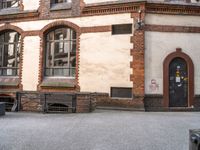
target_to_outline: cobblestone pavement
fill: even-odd
[[[0,118],[0,150],[189,150],[189,129],[193,129],[200,128],[200,112],[144,112],[122,111],[107,111],[99,110],[92,113],[86,114],[50,114],[28,113],[6,113],[6,115]]]

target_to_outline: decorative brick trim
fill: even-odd
[[[81,29],[81,33],[88,33],[103,32],[108,32],[112,31],[112,27],[109,25],[107,26],[100,26],[86,27],[82,27]]]
[[[20,28],[16,26],[12,25],[8,24],[10,23],[4,23],[6,24],[0,27],[0,32],[1,32],[5,30],[13,30],[17,32],[22,35],[23,35],[23,33],[24,31]]]
[[[165,25],[151,25],[147,24],[146,26],[145,24],[145,31],[149,31],[162,32],[173,32],[188,33],[200,33],[200,27],[185,26],[181,26]]]
[[[200,6],[194,5],[196,6],[192,5],[188,5],[190,4],[184,5],[176,4],[162,3],[156,4],[158,3],[147,3],[146,8],[146,13],[150,13],[165,14],[182,15],[198,15],[199,17],[200,13]]]
[[[64,26],[68,27],[76,31],[77,37],[76,41],[77,46],[76,55],[76,84],[74,89],[72,90],[77,91],[81,90],[80,89],[79,82],[79,62],[80,40],[81,31],[80,27],[76,25],[71,22],[65,21],[58,21],[51,23],[47,25],[41,30],[39,35],[40,37],[40,52],[39,71],[39,75],[38,80],[39,78],[38,85],[38,91],[49,91],[50,89],[41,89],[43,88],[39,85],[42,83],[43,78],[44,66],[43,68],[44,60],[45,42],[44,35],[50,30],[55,27]],[[62,89],[58,88],[54,88],[50,90],[52,91],[51,92],[55,91],[56,92],[71,91],[71,88],[67,88]]]
[[[84,5],[83,0],[76,0],[72,4],[72,9],[68,10],[50,11],[50,0],[40,0],[40,5],[38,11],[39,12],[30,12],[22,11],[23,9],[23,2],[20,3],[20,13],[14,14],[4,15],[0,15],[0,19],[2,23],[6,21],[18,22],[25,21],[41,20],[54,19],[70,18],[73,17],[85,16],[106,15],[122,13],[134,13],[138,12],[139,9],[141,4],[145,4],[146,9],[146,13],[162,14],[183,15],[195,15],[200,16],[200,6],[198,5],[187,4],[161,3],[146,2],[142,1],[138,2],[132,2],[128,1],[122,2],[113,2],[102,4],[103,3],[97,4]]]
[[[23,21],[28,18],[31,18],[31,20],[35,20],[33,19],[36,18],[40,15],[39,14],[38,12],[20,12],[18,13],[9,14],[1,15],[0,16],[1,23],[3,19],[4,23],[6,21],[13,20],[17,20],[21,21],[22,18],[23,20]]]
[[[49,24],[42,28],[40,32],[40,37],[42,37],[45,33],[49,31],[49,29],[59,26],[66,26],[71,28],[77,32],[80,33],[81,31],[80,27],[73,23],[68,21],[64,21],[60,20],[62,21],[56,21]]]
[[[20,44],[21,49],[19,50],[21,50],[20,54],[20,58],[19,71],[19,78],[20,82],[19,86],[20,90],[23,90],[22,79],[23,64],[23,60],[24,50],[24,37],[22,33],[21,40],[21,46]]]
[[[133,35],[130,40],[133,44],[133,49],[130,50],[130,54],[133,58],[132,63],[131,61],[130,65],[133,71],[133,74],[130,75],[130,79],[133,83],[133,98],[134,100],[138,100],[138,102],[141,102],[141,107],[144,107],[144,86],[145,88],[144,81],[144,58],[145,40],[145,33],[144,28],[136,30],[135,30]],[[141,15],[141,19],[144,20],[145,16],[145,4],[141,4],[140,9],[142,11]],[[133,19],[134,23],[136,23],[138,18],[139,18],[139,13],[132,13],[131,16]]]
[[[24,9],[23,0],[20,0],[19,5],[20,12],[21,11],[25,10]]]
[[[40,31],[38,30],[34,30],[30,31],[24,31],[23,34],[25,36],[39,36],[40,35]]]
[[[106,5],[86,6],[87,7],[83,8],[82,13],[83,16],[100,15],[106,15],[120,13],[137,12],[139,10],[140,6],[138,3],[120,3],[118,4],[112,4],[108,5],[107,3]]]
[[[50,1],[52,0],[40,0],[39,5],[39,10],[40,14],[39,18],[44,19],[44,18],[49,19],[57,18],[61,18],[80,16],[80,14],[81,8],[83,4],[82,0],[72,0],[71,4],[65,8],[52,9],[51,7],[51,3]],[[64,3],[63,5],[65,5]]]
[[[17,90],[22,90],[23,87],[22,82],[22,73],[23,59],[24,45],[23,41],[24,43],[24,34],[23,36],[24,31],[20,28],[16,26],[11,25],[6,23],[5,25],[0,27],[0,32],[2,32],[8,30],[13,30],[17,32],[21,35],[20,46],[20,52],[21,50],[20,54],[20,58],[19,71],[19,81],[20,79],[19,87],[14,88]],[[8,87],[6,88],[10,88],[12,87]]]

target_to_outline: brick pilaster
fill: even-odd
[[[133,73],[131,76],[131,80],[133,83],[133,100],[138,101],[138,104],[140,104],[140,107],[144,107],[144,95],[145,95],[144,91],[145,83],[144,64],[145,59],[144,61],[145,39],[145,32],[143,27],[139,29],[135,29],[133,36],[131,37],[131,41],[133,44],[133,49],[131,49],[131,54],[133,58],[133,60],[131,63],[131,67],[133,71]],[[145,21],[144,20],[145,16],[145,4],[141,4],[140,9],[142,11],[141,16],[141,20]],[[138,12],[136,13],[132,13],[131,16],[133,19],[135,24],[140,16]]]

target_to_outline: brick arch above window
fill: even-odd
[[[23,32],[25,32],[20,28],[16,26],[8,24],[6,24],[0,27],[0,32],[7,30],[13,30],[17,32],[22,36],[23,36]]]
[[[24,52],[23,47],[24,47],[23,45],[24,33],[23,29],[20,28],[16,26],[10,24],[6,24],[0,27],[0,33],[6,32],[9,31],[14,31],[20,34],[21,38],[19,42],[20,42],[20,56],[19,60],[20,58],[19,69],[19,74],[17,79],[16,77],[14,81],[13,79],[14,85],[13,83],[13,87],[7,86],[6,84],[8,83],[5,83],[6,87],[6,88],[11,89],[17,90],[20,89],[22,90],[23,87],[22,82],[22,74],[23,58],[23,50]]]
[[[47,25],[41,29],[40,33],[40,37],[43,37],[44,34],[53,28],[59,26],[65,26],[70,28],[77,32],[79,34],[81,34],[81,28],[77,25],[71,22],[67,21],[56,21],[54,22],[53,22]]]

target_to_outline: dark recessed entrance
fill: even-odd
[[[169,67],[169,107],[187,107],[188,105],[188,73],[187,64],[185,60],[181,58],[176,58],[172,60]]]
[[[176,51],[168,55],[165,59],[163,63],[163,78],[164,84],[163,91],[164,101],[163,106],[166,107],[193,107],[194,100],[194,66],[191,58],[186,54],[182,52],[181,48],[177,48]]]
[[[8,95],[0,95],[0,102],[4,102],[6,106],[6,111],[11,111],[14,104],[15,99],[12,97]]]

